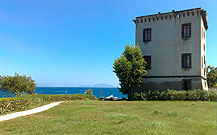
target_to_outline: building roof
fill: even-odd
[[[164,16],[174,14],[172,15],[182,14],[188,12],[186,13],[190,13],[191,10],[192,12],[196,10],[202,17],[204,23],[204,27],[205,27],[207,31],[208,27],[207,20],[207,15],[206,11],[200,8],[195,8],[191,9],[183,10],[178,11],[172,10],[172,12],[160,13],[159,11],[158,14],[148,15],[136,17],[136,20],[132,20],[134,21],[135,24],[136,22],[137,19],[146,18],[147,18],[160,17],[158,16],[162,17]]]

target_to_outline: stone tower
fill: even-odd
[[[180,90],[201,89],[208,90],[206,78],[206,30],[208,29],[207,20],[207,12],[200,8],[194,8],[196,9],[191,9],[179,11],[174,11],[166,13],[160,13],[152,15],[143,16],[137,17],[134,21],[136,25],[136,42],[140,47],[147,63],[147,68],[148,74],[143,78],[144,84],[143,89],[152,90],[162,90],[173,89]]]

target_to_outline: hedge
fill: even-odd
[[[73,95],[39,95],[35,94],[31,95],[25,95],[25,94],[17,97],[11,98],[0,98],[0,115],[6,114],[12,112],[23,111],[29,109],[33,107],[39,106],[52,102],[58,101],[73,100],[82,100],[97,99],[92,94],[91,98],[90,95],[75,94]]]
[[[187,91],[183,90],[168,90],[166,91],[148,91],[137,93],[134,94],[134,99],[137,100],[173,100],[190,101],[217,101],[217,91],[213,91],[197,90],[191,90]]]

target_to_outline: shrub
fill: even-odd
[[[26,94],[22,94],[14,98],[0,98],[0,115],[3,114],[11,112],[22,111],[30,108],[31,107],[36,106],[40,106],[50,102],[60,101],[71,100],[89,100],[89,95],[76,94],[72,95],[39,95],[35,94],[31,95]],[[91,95],[91,99],[96,99],[95,96]]]
[[[167,90],[165,93],[166,99],[169,100],[186,100],[186,94],[187,92],[183,90],[178,91],[174,90]]]
[[[16,98],[4,98],[0,100],[0,114],[2,114],[15,111],[25,110],[27,105],[28,105],[28,100]]]
[[[186,91],[182,90],[176,91],[178,90],[169,90],[165,91],[147,91],[139,93],[135,93],[134,96],[135,99],[138,100],[145,100],[143,99],[150,100],[178,100],[185,101],[183,100],[195,101],[199,101],[197,100],[204,101],[217,101],[217,91],[213,91],[197,90],[192,90]]]
[[[217,91],[209,91],[208,94],[210,102],[211,101],[217,101]]]

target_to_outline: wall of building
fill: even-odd
[[[203,89],[202,84],[203,79],[202,79],[199,77],[195,77],[191,78],[187,77],[183,78],[183,77],[178,78],[176,77],[174,77],[169,78],[143,78],[144,83],[139,90],[153,90],[151,91],[160,90],[167,90],[169,89],[182,90],[182,79],[191,79],[191,85],[192,89]]]
[[[206,27],[205,29],[204,24],[202,18],[201,19],[201,31],[200,35],[201,39],[201,50],[200,48],[201,52],[201,74],[205,79],[206,77],[206,66],[207,68],[206,61]],[[205,80],[203,80],[202,85],[203,85],[203,89],[209,90],[208,89],[207,81]]]
[[[165,14],[160,14],[152,16],[148,16],[140,17],[136,18],[136,44],[140,44],[139,45],[142,51],[143,55],[151,56],[151,68],[148,72],[147,76],[179,76],[178,78],[144,78],[145,85],[147,89],[151,89],[155,90],[159,88],[162,89],[171,89],[182,89],[182,78],[180,76],[202,76],[205,78],[204,72],[206,65],[202,65],[202,59],[206,58],[206,51],[204,51],[204,46],[206,39],[202,38],[202,28],[205,32],[205,29],[203,25],[203,21],[201,15],[201,9],[196,9],[191,11],[181,12],[172,12]],[[197,78],[188,78],[192,80],[192,89],[208,89],[207,85],[205,80],[199,77]],[[182,69],[181,57],[182,53],[191,53],[191,69]],[[186,23],[191,23],[191,38],[183,40],[182,37],[182,24]],[[144,43],[143,40],[143,29],[147,28],[151,28],[151,41]],[[172,81],[174,83],[168,83]],[[173,15],[176,14],[176,17]],[[185,16],[182,15],[185,14]]]
[[[136,23],[136,44],[140,45],[143,55],[151,55],[151,61],[152,67],[151,65],[151,70],[149,70],[148,76],[170,76],[175,75],[173,76],[184,75],[201,75],[200,60],[201,58],[199,49],[201,45],[200,42],[200,35],[201,19],[200,15],[196,15],[192,16],[191,14],[188,16],[177,18],[173,18],[173,14],[171,19],[165,19],[161,20],[161,19],[153,21],[149,21],[141,23]],[[181,53],[192,53],[192,68],[187,70],[181,68]],[[183,23],[191,23],[191,37],[187,40],[183,40],[181,36],[181,29]],[[146,43],[143,42],[143,29],[152,27],[151,34],[151,41]]]

